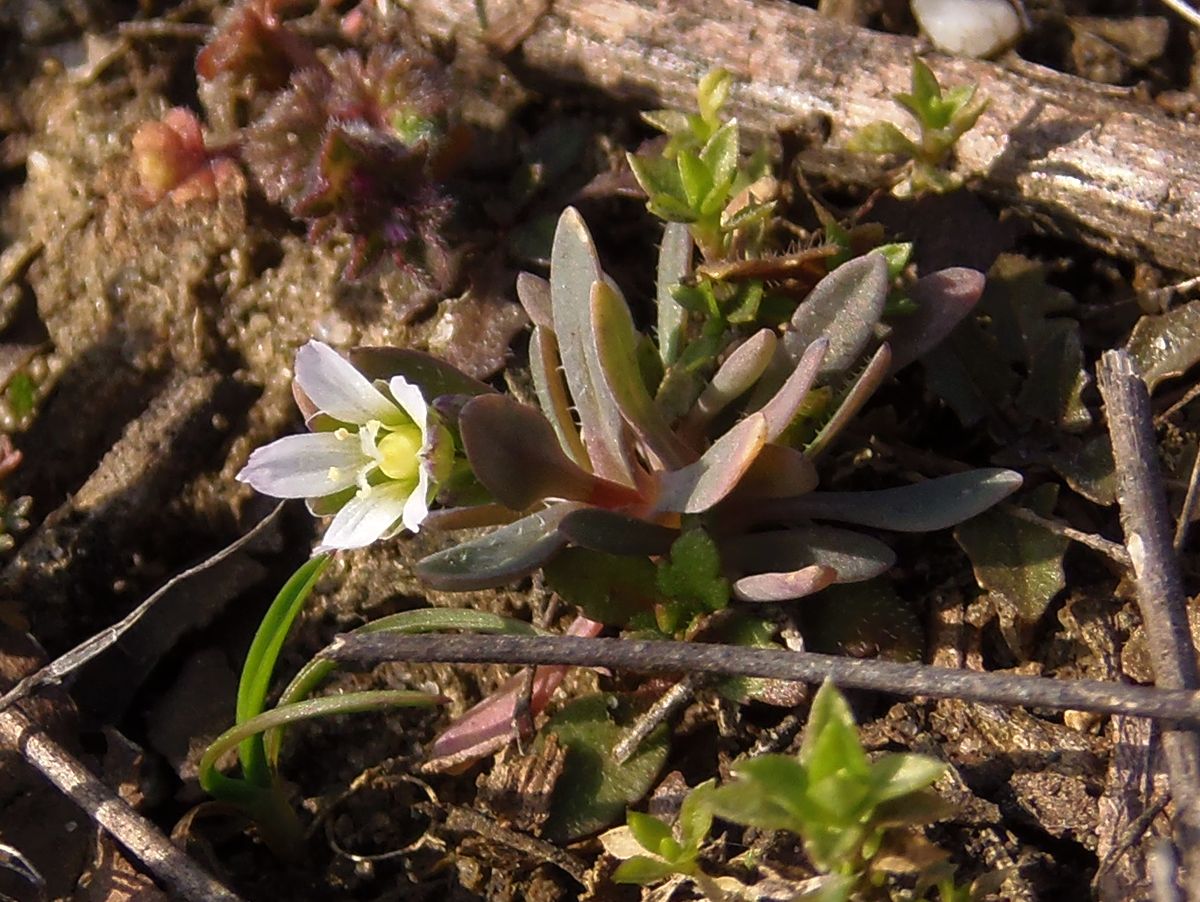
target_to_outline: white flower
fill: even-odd
[[[372,383],[327,344],[312,340],[298,350],[295,365],[295,384],[319,412],[308,421],[318,431],[286,437],[254,451],[237,479],[274,498],[305,498],[315,516],[335,514],[318,550],[360,548],[405,529],[416,532],[427,515],[437,482],[446,477],[453,461],[453,443],[444,427],[435,422],[419,389],[400,376]]]

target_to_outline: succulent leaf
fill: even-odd
[[[818,484],[818,475],[812,462],[804,453],[785,445],[767,443],[737,485],[729,500],[738,503],[755,499],[784,497],[804,494],[815,489]]]
[[[462,410],[459,420],[464,449],[476,477],[495,498],[513,510],[522,510],[543,499],[554,498],[591,502],[606,495],[606,483],[581,468],[567,457],[559,445],[552,426],[540,412],[505,395],[491,394],[472,399]],[[618,496],[630,494],[624,487],[607,484]]]
[[[797,363],[783,385],[761,409],[760,413],[766,418],[768,441],[776,441],[791,424],[800,410],[827,357],[831,342],[826,338],[817,338],[804,350]]]
[[[895,562],[895,554],[887,545],[870,536],[834,527],[810,525],[790,529],[740,535],[722,541],[721,548],[726,565],[741,573],[780,572],[797,570],[814,565],[829,567],[836,572],[836,582],[855,582],[873,578],[887,571]]]
[[[679,535],[679,530],[616,512],[595,508],[586,508],[567,515],[558,528],[575,545],[588,549],[615,555],[659,555],[667,553]]]
[[[559,219],[551,255],[551,295],[556,337],[571,396],[578,412],[582,437],[595,473],[604,478],[631,485],[634,481],[621,413],[603,381],[596,356],[590,301],[592,285],[605,279],[589,232],[580,214],[573,208],[567,208]]]
[[[562,448],[575,463],[586,469],[592,469],[589,457],[571,413],[571,403],[563,377],[557,341],[553,332],[545,327],[535,326],[532,333],[529,350],[531,374],[540,406],[552,425]]]
[[[774,332],[769,329],[762,329],[743,342],[727,357],[702,392],[680,428],[683,433],[689,435],[702,435],[708,424],[730,403],[750,389],[766,369],[774,355],[777,344]]]
[[[755,511],[762,521],[796,518],[830,520],[902,532],[927,532],[951,527],[983,512],[1016,491],[1022,483],[1022,476],[1008,469],[984,468],[926,480],[912,485],[874,491],[852,492],[815,492],[792,498],[761,502]]]
[[[527,272],[520,272],[517,277],[516,288],[518,299],[534,326],[553,330],[553,315],[550,291],[550,283],[545,279]]]
[[[561,502],[505,526],[483,537],[455,546],[425,557],[414,566],[414,573],[432,588],[448,591],[463,591],[500,586],[527,576],[542,566],[566,545],[568,539],[558,532],[558,525],[567,514],[584,506],[575,502]]]
[[[659,352],[664,366],[668,367],[676,361],[682,349],[683,332],[688,312],[673,298],[672,291],[692,270],[693,244],[690,232],[684,224],[668,222],[665,227],[657,266],[656,299],[658,314],[658,332]]]
[[[768,441],[768,426],[766,417],[761,413],[754,413],[742,420],[713,444],[699,460],[681,469],[658,474],[660,494],[656,506],[658,510],[688,513],[701,513],[717,504],[734,490]]]
[[[813,594],[829,586],[836,580],[837,574],[833,568],[817,564],[789,572],[776,572],[755,574],[741,578],[733,582],[733,591],[736,598],[748,602],[777,602],[800,598]]]
[[[792,318],[790,330],[784,335],[784,345],[794,358],[798,358],[809,343],[820,336],[828,336],[830,343],[829,353],[823,363],[821,373],[825,377],[841,372],[854,365],[875,335],[875,330],[883,311],[888,289],[887,260],[879,253],[869,253],[841,265],[822,280],[799,306]]]
[[[805,449],[805,453],[811,458],[817,457],[837,436],[854,417],[884,381],[890,371],[891,355],[890,346],[886,343],[880,346],[832,415]]]
[[[954,267],[932,273],[919,279],[909,291],[909,296],[917,305],[917,309],[910,315],[896,322],[888,338],[892,351],[891,371],[896,372],[923,355],[941,342],[975,306],[982,295],[986,279],[984,275],[976,270],[960,267]]]
[[[696,460],[697,454],[681,441],[670,428],[646,388],[637,361],[637,333],[628,307],[610,286],[603,282],[594,282],[591,292],[591,317],[600,372],[623,417],[638,437],[667,467],[676,468]]]

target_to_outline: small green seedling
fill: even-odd
[[[849,150],[862,153],[908,157],[905,176],[895,189],[897,195],[910,196],[925,193],[945,193],[961,187],[961,177],[945,168],[958,139],[974,125],[987,107],[988,99],[977,95],[976,85],[962,85],[943,91],[931,69],[919,58],[913,57],[911,93],[898,93],[893,97],[917,121],[920,137],[914,141],[891,122],[880,121],[869,124],[852,136],[846,144]]]
[[[642,114],[645,121],[669,136],[661,155],[627,155],[632,171],[648,197],[647,206],[652,214],[666,221],[688,223],[693,238],[706,259],[715,260],[724,257],[734,233],[762,225],[771,215],[774,203],[757,198],[750,187],[767,172],[766,159],[761,153],[739,167],[740,137],[737,119],[724,119],[720,113],[729,95],[733,76],[719,68],[702,77],[697,90],[697,114],[671,110],[658,110]]]
[[[617,882],[651,884],[677,874],[691,878],[710,899],[728,899],[728,877],[718,881],[701,870],[697,860],[714,815],[735,823],[764,830],[785,830],[800,837],[814,869],[821,875],[820,886],[802,898],[833,900],[890,898],[885,878],[889,872],[917,873],[916,899],[935,886],[942,902],[971,898],[972,890],[956,886],[944,855],[915,830],[948,814],[948,808],[930,787],[945,771],[945,765],[923,755],[891,752],[870,761],[864,751],[847,702],[833,685],[826,682],[814,700],[799,757],[766,754],[734,765],[734,781],[718,788],[710,781],[695,788],[684,801],[675,830],[650,815],[629,812],[627,830],[646,854],[628,852],[619,830],[607,835],[606,849],[625,859],[613,876]]]
[[[713,817],[712,798],[716,788],[715,781],[709,780],[692,789],[684,800],[674,829],[663,821],[653,816],[633,811],[629,811],[625,830],[612,833],[626,832],[646,854],[633,854],[625,859],[612,876],[615,882],[644,885],[657,882],[677,874],[692,879],[710,899],[724,899],[724,894],[717,884],[700,869],[698,861],[701,850],[710,830]],[[609,844],[612,848],[613,835],[609,834]]]

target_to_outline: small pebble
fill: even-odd
[[[1020,36],[1022,28],[1021,18],[1009,0],[912,0],[911,7],[917,22],[936,48],[946,53],[979,58],[991,56],[1012,45]]]

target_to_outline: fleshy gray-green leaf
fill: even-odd
[[[558,525],[567,514],[584,506],[574,502],[561,502],[494,531],[482,537],[425,557],[414,566],[417,577],[433,588],[448,591],[463,591],[501,586],[527,576],[543,565],[567,544],[567,538],[558,532]]]
[[[731,503],[752,503],[755,499],[784,497],[804,494],[812,491],[817,487],[819,479],[815,466],[804,453],[785,445],[769,443],[762,448],[729,497]]]
[[[810,525],[790,529],[740,535],[721,542],[722,556],[727,566],[743,573],[781,572],[795,571],[815,564],[831,568],[837,573],[837,582],[852,582],[870,579],[887,571],[895,562],[895,554],[887,545],[870,536],[834,527]]]
[[[549,281],[528,272],[522,272],[517,275],[516,288],[519,301],[534,325],[553,330],[553,316]]]
[[[659,478],[659,496],[656,503],[656,510],[698,514],[717,504],[733,491],[768,440],[767,418],[761,413],[755,413],[743,419],[708,448],[701,459],[681,469],[663,472]]]
[[[687,311],[673,299],[672,290],[692,271],[693,243],[690,231],[684,224],[669,222],[665,227],[657,265],[656,300],[658,315],[658,336],[660,356],[664,367],[669,367],[677,360],[682,348],[683,332]]]
[[[769,329],[762,329],[744,341],[722,363],[707,386],[703,390],[685,420],[681,430],[690,435],[701,435],[712,420],[729,404],[750,389],[764,372],[774,356],[777,344],[774,332]]]
[[[619,410],[600,377],[592,325],[590,298],[593,283],[605,280],[591,237],[581,216],[574,208],[567,207],[560,218],[553,245],[550,280],[555,333],[568,385],[579,416],[582,437],[595,473],[604,478],[633,485],[632,470],[623,436],[625,427]]]
[[[697,456],[693,450],[681,442],[668,425],[645,386],[637,361],[636,332],[628,307],[612,288],[602,281],[592,285],[590,305],[598,366],[606,387],[616,402],[621,414],[640,440],[671,469],[693,462]]]
[[[557,342],[553,332],[541,326],[535,326],[532,332],[529,349],[531,374],[540,406],[553,428],[561,447],[574,462],[586,469],[591,470],[589,457],[571,413],[571,401],[563,378]]]
[[[891,371],[896,372],[936,347],[976,305],[981,297],[986,281],[984,274],[976,270],[960,267],[954,267],[935,272],[921,278],[910,288],[909,295],[918,308],[910,315],[896,321],[887,339],[892,351]]]
[[[657,524],[616,512],[595,508],[586,508],[568,514],[560,524],[560,530],[573,544],[592,550],[617,555],[660,555],[668,553],[672,545],[679,535],[679,530]]]
[[[550,497],[581,501],[591,501],[603,482],[571,461],[561,449],[552,426],[540,412],[505,395],[494,394],[473,398],[461,411],[459,423],[465,452],[477,479],[499,501],[513,510],[523,510],[540,500]]]
[[[733,589],[735,597],[744,602],[777,602],[805,597],[826,588],[836,580],[837,572],[830,567],[819,565],[812,565],[795,571],[759,573],[734,580]]]
[[[810,294],[798,307],[784,336],[784,345],[795,360],[811,342],[823,336],[830,338],[830,347],[822,365],[821,374],[826,377],[844,371],[856,363],[875,334],[875,329],[882,314],[888,289],[887,261],[881,254],[871,253],[844,263],[820,281]]]
[[[925,532],[948,528],[980,514],[1014,492],[1022,483],[1022,477],[1012,470],[987,468],[930,479],[915,484],[884,490],[857,492],[815,492],[794,498],[763,502],[759,509],[760,519],[803,518],[825,519],[902,532]]]
[[[880,346],[832,415],[804,450],[810,458],[815,458],[834,441],[880,386],[890,371],[891,353],[889,345],[885,343]]]

